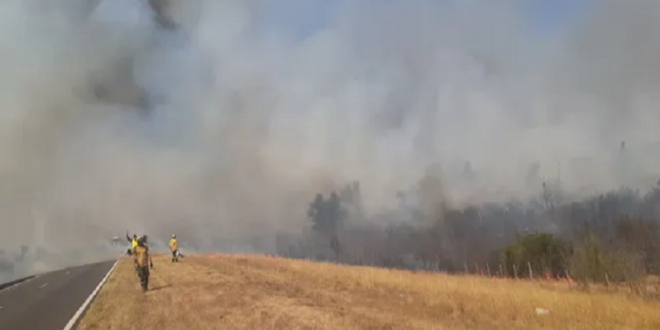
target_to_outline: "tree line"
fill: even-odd
[[[430,214],[420,207],[407,207],[366,218],[363,211],[359,182],[353,182],[341,190],[326,195],[319,193],[312,200],[307,211],[311,226],[300,236],[293,239],[283,239],[279,247],[281,254],[291,257],[394,268],[435,270],[453,273],[474,272],[476,267],[488,268],[489,273],[511,277],[529,273],[557,277],[570,277],[582,282],[622,282],[631,283],[660,272],[660,180],[645,194],[625,187],[575,201],[562,202],[560,186],[553,191],[544,184],[538,197],[525,202],[517,201],[451,208],[438,201],[436,210]]]

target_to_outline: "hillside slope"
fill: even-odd
[[[138,330],[221,329],[592,329],[660,329],[660,304],[639,300],[616,294],[588,294],[528,282],[404,272],[363,267],[353,267],[258,256],[197,256],[186,258],[174,265],[165,257],[155,258],[150,292],[142,294],[130,259],[122,260],[89,310],[78,329]],[[535,307],[549,309],[549,315],[536,315]]]

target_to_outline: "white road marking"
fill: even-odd
[[[83,304],[77,311],[67,324],[63,330],[72,330],[75,324],[96,295],[100,290],[107,280],[115,268],[119,261],[118,258],[117,260],[105,276],[86,300]]]
[[[47,286],[48,284],[49,283],[45,283],[38,288],[39,289],[41,289]]]
[[[25,283],[32,281],[42,275],[36,275],[31,278],[6,288],[2,290],[0,290],[0,292],[9,291],[13,290],[18,287],[24,284]]]
[[[66,275],[70,274],[70,271],[68,271],[64,274]]]

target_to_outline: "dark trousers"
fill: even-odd
[[[138,276],[140,280],[141,288],[142,286],[143,291],[146,291],[148,288],[149,274],[150,276],[149,267],[147,266],[138,266],[137,269]]]
[[[178,250],[173,250],[172,253],[172,262],[178,262]]]

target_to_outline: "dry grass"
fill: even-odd
[[[172,264],[164,257],[156,258],[152,278],[151,291],[143,295],[129,260],[122,260],[80,325],[79,330],[101,329],[105,330],[232,329],[532,329],[660,329],[660,304],[614,293],[584,293],[528,282],[407,272],[363,267],[353,267],[258,256],[199,256],[185,258],[179,264]],[[534,313],[537,306],[550,310],[550,314],[539,316]]]

